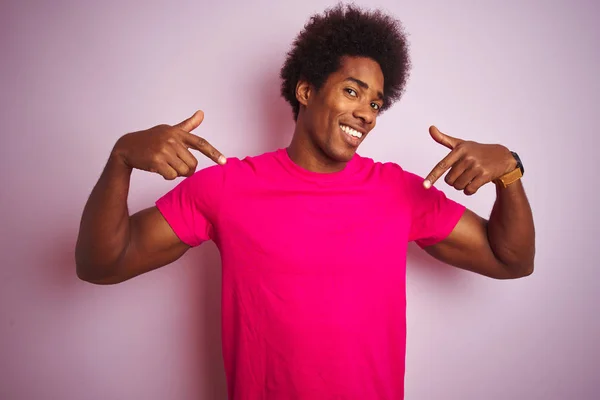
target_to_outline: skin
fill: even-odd
[[[375,126],[379,108],[383,105],[382,97],[384,81],[383,74],[378,63],[368,58],[344,57],[339,69],[330,75],[324,84],[319,90],[306,81],[299,81],[296,88],[296,97],[300,104],[300,108],[293,138],[288,150],[290,157],[294,162],[308,170],[326,173],[340,171],[355,154],[357,147],[348,144],[343,138],[346,134],[340,129],[340,124],[349,126],[362,133],[361,143]]]
[[[442,262],[489,277],[499,279],[511,279],[524,277],[533,273],[535,252],[535,232],[532,211],[524,190],[523,181],[519,180],[505,188],[496,184],[496,199],[489,220],[484,219],[467,209],[455,228],[447,238],[439,243],[424,249],[431,255]],[[518,166],[509,149],[501,145],[493,144],[484,144],[458,139],[440,132],[434,125],[430,129],[430,134],[436,142],[450,149],[449,153],[433,168],[424,181],[425,188],[429,188],[446,172],[445,180],[447,184],[469,195],[475,194],[481,187],[514,170]]]
[[[178,260],[190,247],[180,241],[156,207],[147,208],[130,216],[127,206],[127,200],[132,170],[138,169],[159,174],[168,180],[189,176],[195,172],[198,162],[189,149],[195,150],[221,164],[225,162],[225,157],[204,139],[190,133],[202,123],[204,116],[200,110],[188,119],[174,126],[160,125],[147,130],[126,134],[118,140],[112,151],[105,167],[84,208],[75,253],[77,274],[80,279],[97,284],[112,284],[119,283]]]
[[[77,275],[83,280],[98,284],[116,284],[171,263],[181,257],[190,247],[180,241],[155,206],[130,215],[128,211],[127,200],[132,169],[139,169],[159,174],[168,180],[189,176],[196,171],[197,161],[190,149],[195,150],[221,164],[225,162],[224,156],[204,139],[191,133],[202,123],[203,113],[199,110],[190,118],[174,126],[162,125],[125,135],[117,141],[106,165],[84,208],[76,249]],[[293,138],[287,151],[293,161],[307,170],[324,173],[340,171],[355,154],[358,146],[375,126],[382,100],[384,77],[378,64],[371,59],[358,57],[343,57],[339,70],[331,74],[319,91],[307,81],[299,81],[295,90],[300,108]],[[445,263],[497,279],[519,278],[532,273],[535,248],[533,218],[522,184],[520,180],[506,188],[497,187],[497,197],[489,221],[467,210],[451,234],[443,241],[425,249],[429,254]],[[516,167],[515,159],[504,146],[464,141],[442,133],[434,126],[429,130],[433,140],[449,149],[449,154],[435,166],[424,182],[425,187],[430,187],[447,171],[446,182],[469,195]],[[352,143],[345,139],[340,123],[364,133],[358,143]]]
[[[309,170],[321,172],[333,172],[341,170],[357,151],[339,138],[344,134],[339,128],[340,123],[351,126],[366,133],[361,140],[375,127],[378,113],[374,104],[381,106],[380,94],[383,90],[384,78],[379,66],[373,59],[354,57],[342,58],[341,68],[330,76],[323,87],[318,91],[307,82],[298,82],[296,96],[301,105],[294,137],[288,151],[293,161]],[[489,221],[467,209],[465,213],[451,234],[444,240],[425,249],[430,255],[447,264],[498,279],[520,278],[533,273],[535,249],[535,237],[532,213],[521,180],[505,188],[497,187],[497,197]],[[424,182],[424,187],[429,188],[447,171],[445,183],[472,196],[482,186],[517,168],[516,160],[505,146],[493,144],[484,144],[458,139],[441,132],[433,125],[429,131],[433,140],[452,151],[434,167]],[[349,76],[367,85],[358,85],[347,77]],[[357,94],[350,96],[347,90],[351,90]]]

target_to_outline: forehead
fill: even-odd
[[[330,79],[331,83],[339,83],[344,81],[349,78],[354,78],[366,83],[369,87],[369,89],[378,92],[383,92],[384,82],[384,77],[380,65],[373,59],[365,57],[354,57],[346,56],[341,58],[340,63],[340,67],[335,73],[331,74]]]

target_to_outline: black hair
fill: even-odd
[[[369,57],[379,63],[384,77],[384,103],[380,113],[387,109],[402,96],[410,71],[409,45],[401,23],[397,20],[379,10],[365,11],[353,5],[338,5],[320,14],[313,15],[295,39],[280,72],[281,84],[281,94],[292,107],[294,119],[297,120],[300,105],[296,97],[296,87],[299,80],[306,80],[318,90],[322,87],[329,75],[340,68],[341,58],[345,56]]]

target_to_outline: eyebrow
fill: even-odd
[[[369,85],[366,83],[356,78],[352,77],[349,77],[344,80],[346,81],[350,81],[355,83],[363,89],[367,90],[369,89]],[[378,98],[382,101],[384,97],[382,92],[378,91],[377,94]]]

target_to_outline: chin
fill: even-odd
[[[352,160],[358,148],[349,148],[351,147],[341,145],[341,146],[334,147],[330,149],[326,153],[333,161],[338,162],[342,162],[346,163]]]

